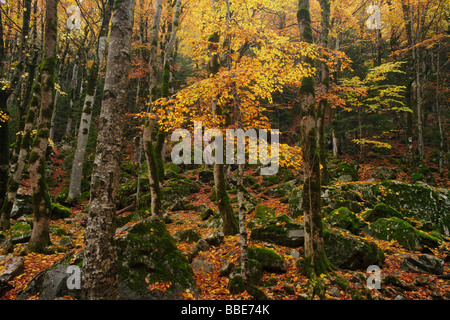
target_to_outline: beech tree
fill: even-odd
[[[329,273],[331,265],[327,259],[324,244],[322,229],[321,192],[320,153],[317,141],[317,119],[315,95],[315,85],[313,77],[309,76],[303,78],[300,87],[300,138],[303,155],[304,180],[303,193],[303,209],[305,228],[305,238],[304,245],[305,255],[303,263],[303,269],[306,274],[312,276]],[[311,26],[310,5],[309,0],[299,0],[297,16],[300,35],[301,40],[307,43],[313,44],[313,32]],[[306,56],[305,62],[312,65],[314,60]]]
[[[81,183],[87,145],[89,136],[90,129],[95,96],[97,91],[99,72],[103,65],[109,29],[109,25],[111,17],[111,13],[113,2],[112,0],[108,0],[103,3],[102,25],[99,33],[95,57],[89,72],[86,90],[78,134],[77,144],[73,161],[69,189],[68,200],[69,202],[74,201],[81,192]]]
[[[41,80],[40,84],[41,90],[41,101],[39,115],[37,121],[37,132],[32,145],[29,162],[31,164],[29,169],[33,203],[33,228],[30,241],[28,247],[30,251],[42,252],[49,243],[49,225],[51,213],[51,201],[46,179],[46,154],[48,143],[52,112],[54,107],[53,102],[55,82],[55,76],[57,56],[56,57],[57,29],[57,8],[58,0],[46,0],[46,6],[44,48],[44,53],[43,60],[40,66]]]
[[[117,255],[114,243],[117,190],[121,155],[122,138],[126,108],[126,100],[129,77],[131,40],[134,21],[135,0],[116,0],[114,4],[106,69],[104,92],[98,130],[98,139],[91,182],[91,195],[89,207],[89,215],[85,235],[85,253],[82,270],[82,298],[91,300],[106,299],[119,299],[117,270],[118,266]]]

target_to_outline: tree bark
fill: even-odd
[[[88,81],[82,114],[81,117],[78,133],[77,145],[72,166],[70,183],[69,188],[68,201],[75,201],[81,192],[81,183],[85,158],[87,144],[88,142],[95,97],[97,90],[99,71],[102,65],[106,48],[103,42],[107,37],[109,29],[109,24],[111,17],[112,3],[107,5],[103,14],[102,25],[99,33],[96,56],[88,77]]]
[[[308,276],[313,277],[329,271],[331,266],[327,259],[324,247],[322,228],[321,197],[320,162],[320,158],[317,142],[317,117],[315,109],[315,98],[314,79],[311,77],[306,77],[302,79],[300,90],[300,110],[301,114],[300,135],[300,140],[303,153],[304,180],[303,193],[303,206],[305,229],[305,241],[304,245],[305,257],[303,270]],[[297,16],[301,40],[307,43],[313,44],[313,38],[311,24],[309,0],[299,0]],[[313,61],[309,58],[304,58],[305,63],[312,65]]]
[[[37,123],[37,132],[32,147],[30,155],[30,183],[32,192],[34,220],[32,234],[28,247],[29,251],[42,252],[49,243],[49,226],[51,211],[51,202],[46,180],[46,156],[52,112],[54,107],[53,102],[54,86],[55,82],[54,80],[56,68],[57,16],[57,0],[46,0],[46,7],[45,29],[44,44],[44,57],[40,67],[41,75],[41,105]]]
[[[91,196],[89,208],[89,215],[85,235],[85,255],[82,270],[82,299],[99,300],[107,299],[112,300],[119,298],[118,285],[118,265],[116,248],[114,244],[117,191],[119,180],[122,140],[130,66],[130,52],[134,19],[135,0],[121,0],[114,3],[106,71],[104,94],[99,122],[98,140],[93,168],[91,184]]]

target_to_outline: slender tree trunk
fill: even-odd
[[[32,192],[34,220],[31,238],[28,247],[30,251],[38,252],[42,252],[49,243],[49,226],[51,211],[51,202],[46,180],[46,154],[48,143],[49,133],[53,108],[54,80],[56,68],[57,16],[57,0],[46,0],[46,7],[45,29],[44,46],[44,57],[40,67],[41,75],[41,106],[37,122],[37,132],[32,147],[30,155],[30,183]]]
[[[161,200],[162,196],[160,188],[160,184],[159,171],[157,168],[157,163],[155,153],[156,153],[155,148],[152,141],[152,133],[155,126],[156,120],[154,119],[150,119],[145,126],[143,138],[143,142],[144,150],[146,158],[148,165],[148,172],[150,188],[151,196],[151,212],[153,216],[163,216]]]
[[[321,197],[320,162],[317,141],[317,117],[315,109],[315,100],[314,79],[311,77],[304,77],[302,81],[300,89],[300,109],[301,115],[300,134],[300,138],[304,161],[303,165],[305,174],[304,178],[303,197],[303,206],[305,229],[305,240],[304,244],[305,258],[303,266],[305,274],[313,277],[329,271],[331,266],[327,259],[324,247],[322,228]],[[301,40],[307,43],[313,44],[313,38],[311,24],[309,0],[299,0],[297,15]],[[305,58],[304,62],[312,65],[313,61],[309,58]]]
[[[156,90],[158,70],[157,55],[158,51],[159,35],[159,31],[161,18],[162,8],[162,0],[156,0],[155,14],[153,19],[151,40],[150,49],[150,55],[149,62],[150,70],[149,89],[150,103],[154,101],[157,95]]]
[[[150,185],[151,199],[151,212],[153,216],[158,216],[162,215],[162,207],[161,202],[162,196],[159,183],[160,181],[156,161],[154,146],[152,139],[152,135],[157,119],[156,118],[148,120],[144,127],[142,139],[143,148],[148,167],[148,173]],[[157,93],[156,89],[158,72],[158,55],[159,33],[162,9],[162,0],[157,0],[155,4],[155,13],[153,18],[149,60],[150,73],[149,78],[149,100],[150,104],[148,108],[147,112],[153,112],[151,105],[157,97]]]
[[[72,167],[68,198],[68,201],[75,201],[81,192],[81,183],[86,151],[89,135],[94,104],[94,101],[97,89],[99,70],[103,62],[106,47],[103,42],[106,38],[108,34],[111,15],[112,4],[108,4],[103,15],[103,21],[101,26],[97,48],[96,57],[90,71],[88,78],[88,82],[86,90],[86,94],[78,132],[78,138]]]
[[[32,132],[33,126],[41,101],[40,96],[41,92],[40,91],[41,87],[40,85],[41,79],[39,75],[32,89],[33,94],[28,112],[23,135],[16,165],[15,170],[8,185],[7,199],[6,199],[1,208],[0,230],[6,230],[10,228],[10,217],[12,209],[16,199],[17,194],[22,178],[24,168],[27,161],[32,140]]]
[[[319,101],[317,126],[318,124],[318,143],[320,155],[320,162],[322,166],[321,175],[322,184],[327,185],[330,179],[327,166],[327,154],[325,146],[325,116],[329,107],[327,98],[329,91],[329,81],[330,83],[329,69],[325,62],[320,62],[320,68],[321,84],[322,94],[326,96]],[[321,0],[320,3],[322,11],[322,25],[321,44],[324,48],[328,48],[329,42],[330,14],[330,4],[329,0]]]
[[[85,235],[85,255],[82,270],[82,299],[100,300],[105,299],[119,299],[118,284],[118,267],[117,254],[114,242],[117,190],[119,179],[123,132],[130,64],[130,55],[134,16],[135,0],[115,1],[112,20],[104,90],[104,94],[99,122],[98,139],[91,183],[91,195],[89,209],[89,215]]]

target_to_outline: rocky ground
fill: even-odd
[[[245,178],[250,267],[252,283],[261,289],[264,297],[283,300],[318,299],[352,300],[357,299],[421,299],[450,299],[450,197],[447,186],[432,173],[423,171],[416,181],[405,181],[403,172],[396,166],[357,168],[352,162],[340,161],[329,166],[334,178],[330,185],[323,187],[324,236],[327,256],[335,267],[335,272],[312,281],[303,276],[300,270],[304,235],[301,211],[302,180],[292,171],[283,169],[277,176],[262,178],[254,167],[247,170]],[[139,211],[125,210],[118,215],[116,237],[120,262],[119,279],[121,297],[125,299],[253,299],[243,288],[239,273],[239,235],[224,237],[221,231],[221,220],[212,196],[212,170],[183,168],[170,164],[166,168],[166,181],[164,187],[164,202],[167,212],[162,220],[149,218],[148,178],[143,177]],[[10,232],[0,234],[0,300],[27,299],[79,299],[80,290],[68,288],[68,266],[81,266],[83,255],[83,238],[86,219],[87,199],[81,199],[81,203],[73,207],[64,204],[64,185],[60,184],[52,189],[55,204],[51,230],[52,245],[46,254],[27,254],[25,249],[30,234],[32,219],[30,213],[27,180],[20,190],[21,194]],[[119,210],[130,206],[135,198],[136,186],[135,169],[131,163],[125,163],[119,195]],[[235,182],[232,176],[229,181],[229,191],[232,203],[237,204]],[[368,284],[377,284],[374,277],[379,269],[380,289],[369,289]],[[55,169],[53,173],[55,179],[62,174]]]

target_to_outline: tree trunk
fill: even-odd
[[[30,105],[28,112],[23,135],[17,161],[14,172],[8,185],[7,198],[1,208],[0,230],[6,230],[10,228],[10,217],[13,206],[15,202],[20,183],[22,179],[23,172],[29,153],[32,140],[32,134],[33,124],[36,118],[36,114],[39,109],[39,105],[41,101],[40,96],[40,85],[41,79],[39,74],[38,76],[32,90],[33,95],[31,99]]]
[[[156,151],[152,141],[152,133],[155,126],[156,120],[154,119],[150,119],[145,126],[143,138],[143,142],[144,150],[148,166],[148,172],[150,188],[151,196],[151,214],[154,216],[162,216],[162,207],[161,200],[162,196],[160,188],[160,183],[159,172],[155,155]]]
[[[325,62],[321,62],[320,65],[321,89],[324,96],[319,103],[317,124],[318,126],[318,144],[320,156],[320,162],[322,166],[321,175],[322,184],[326,185],[330,182],[330,177],[327,166],[327,154],[325,146],[325,116],[329,107],[327,98],[329,91],[329,84],[330,78],[329,73],[329,69]],[[328,48],[329,40],[330,16],[330,4],[329,0],[321,0],[320,4],[322,11],[322,23],[321,44],[324,48]]]
[[[117,190],[119,179],[123,132],[130,64],[130,53],[134,16],[135,0],[123,0],[115,1],[112,21],[105,79],[104,94],[99,122],[98,138],[91,182],[91,196],[89,208],[89,215],[85,235],[85,255],[82,270],[82,299],[90,299],[94,300],[109,299],[119,299],[118,286],[118,265],[116,249],[114,243]]]
[[[303,271],[309,276],[313,277],[329,271],[331,266],[327,259],[324,247],[322,228],[321,199],[320,158],[317,142],[317,117],[315,109],[315,98],[314,81],[312,77],[304,77],[302,81],[300,89],[300,110],[301,114],[300,135],[301,146],[303,151],[304,168],[303,206],[305,229],[305,239],[304,248],[305,254],[304,267]],[[297,15],[301,40],[307,43],[313,44],[313,38],[311,24],[309,0],[299,0]],[[305,57],[304,62],[313,65],[313,60]]]
[[[72,166],[71,176],[68,197],[68,201],[75,201],[81,192],[81,186],[82,174],[84,165],[86,149],[88,141],[94,104],[95,95],[96,95],[99,71],[103,63],[105,47],[103,41],[107,38],[111,16],[112,2],[110,4],[106,6],[99,35],[97,47],[96,57],[92,66],[88,77],[88,81],[85,99],[79,127],[77,145]]]
[[[150,49],[150,56],[149,60],[150,72],[149,87],[149,91],[150,103],[154,101],[156,97],[156,90],[158,70],[157,55],[158,50],[159,32],[161,18],[162,8],[162,0],[156,0],[155,14],[153,19],[151,40]]]
[[[57,16],[57,0],[46,0],[46,7],[45,29],[44,46],[44,52],[43,61],[40,66],[41,76],[41,105],[37,123],[37,132],[32,147],[30,155],[30,182],[32,193],[34,218],[32,234],[28,247],[29,251],[42,252],[49,243],[49,226],[51,211],[51,202],[46,180],[46,155],[52,114],[53,110],[54,80],[56,68]]]

